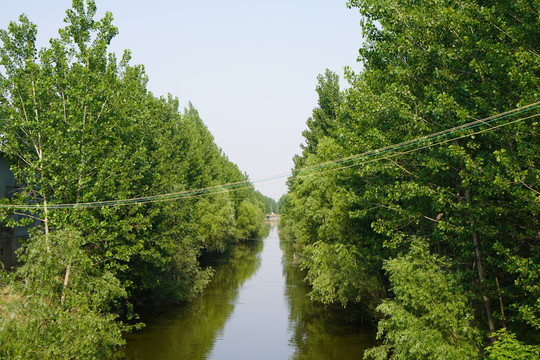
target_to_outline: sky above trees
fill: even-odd
[[[113,39],[110,49],[120,55],[125,48],[133,52],[132,64],[144,64],[149,80],[148,88],[157,96],[171,94],[180,98],[181,107],[192,101],[220,147],[246,173],[261,192],[277,200],[286,190],[285,177],[263,183],[257,180],[287,173],[293,165],[292,156],[299,152],[306,121],[317,104],[316,77],[328,68],[342,76],[344,65],[357,70],[361,67],[355,60],[362,41],[361,29],[359,25],[360,16],[355,9],[348,10],[344,0],[285,0],[263,1],[234,0],[230,1],[209,0],[204,2],[163,0],[147,1],[97,1],[99,19],[107,10],[113,13],[114,23],[119,29],[119,35]],[[0,28],[5,28],[23,12],[38,26],[38,44],[44,46],[51,37],[56,37],[58,28],[62,27],[66,9],[71,8],[71,0],[58,0],[51,2],[29,1],[4,3],[0,15]]]

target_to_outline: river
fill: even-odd
[[[125,358],[129,360],[144,360],[148,359],[173,360],[193,359],[238,360],[290,359],[299,360],[333,360],[362,359],[364,350],[374,344],[375,329],[349,322],[345,311],[335,308],[326,308],[312,304],[308,297],[308,288],[302,281],[303,275],[292,260],[291,252],[287,251],[290,244],[279,239],[277,225],[272,222],[269,234],[264,240],[245,242],[233,248],[227,256],[205,261],[216,270],[212,281],[201,297],[187,304],[148,314],[143,319],[147,326],[142,330],[126,335]]]

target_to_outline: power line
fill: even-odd
[[[540,108],[540,101],[513,110],[434,133],[389,146],[369,151],[348,157],[338,159],[313,166],[301,168],[291,172],[265,178],[250,182],[246,181],[233,182],[214,186],[172,193],[161,194],[143,197],[80,203],[48,204],[48,209],[94,208],[98,207],[115,206],[161,202],[198,197],[251,188],[256,183],[261,183],[289,177],[302,177],[311,176],[361,165],[410,153],[481,133],[494,130],[524,120],[539,116],[540,114],[536,114],[458,137],[433,143],[428,145],[403,152],[396,151],[426,142],[440,139],[444,137],[492,123],[516,115]],[[41,209],[44,205],[38,204],[20,205],[0,204],[0,208],[15,209]],[[330,169],[332,166],[361,161],[361,162]],[[380,156],[391,152],[395,153],[390,155],[381,157]],[[322,168],[327,170],[321,172]]]
[[[453,138],[423,146],[424,147],[417,148],[403,152],[394,153],[386,156],[373,159],[336,168],[329,169],[321,172],[312,173],[300,175],[296,176],[301,178],[306,177],[312,176],[345,169],[363,165],[365,164],[400,156],[408,154],[428,148],[441,145],[442,144],[472,136],[497,129],[506,126],[522,121],[532,118],[540,116],[540,114],[536,114],[527,117],[518,119],[507,123],[495,126],[475,132],[461,136],[457,138]]]
[[[484,125],[488,125],[493,122],[532,110],[540,108],[540,102],[536,102],[528,105],[489,117],[438,132],[396,144],[343,158],[341,158],[311,166],[305,167],[295,170],[292,173],[282,174],[252,182],[255,183],[265,182],[291,176],[296,178],[307,176],[303,174],[315,172],[314,176],[328,171],[319,172],[318,170],[332,167],[333,166],[377,156],[432,140],[434,140],[463,131],[468,130]],[[494,126],[490,128],[476,133],[472,133],[464,136],[439,143],[435,143],[418,149],[419,150],[466,137],[471,136],[488,131],[517,122],[525,120],[539,115],[533,115],[533,116],[519,119],[510,123],[504,124],[501,126]],[[409,153],[413,151],[408,151],[403,153],[398,153],[390,156],[338,168],[327,170],[333,171],[361,165],[365,163],[372,162]]]
[[[460,132],[478,127],[482,125],[487,125],[493,122],[512,116],[536,109],[536,108],[540,108],[540,102],[536,102],[528,105],[486,118],[475,121],[428,135],[378,149],[372,150],[359,154],[344,158],[338,159],[309,167],[305,167],[293,172],[293,176],[295,175],[318,170],[338,164],[342,164],[380,155],[393,151],[401,149],[432,140],[434,140]]]

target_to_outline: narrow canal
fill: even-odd
[[[364,350],[374,344],[375,330],[348,321],[346,313],[340,309],[324,308],[310,303],[307,293],[308,289],[302,281],[303,275],[293,262],[289,249],[290,244],[279,239],[276,224],[272,224],[267,238],[259,241],[248,241],[232,249],[229,256],[208,262],[216,271],[212,281],[201,297],[188,304],[172,308],[144,319],[147,325],[143,330],[128,335],[124,358],[131,360],[161,359],[166,360],[199,359],[232,360],[253,359],[337,360],[362,359]]]

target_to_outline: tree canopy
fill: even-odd
[[[382,317],[379,334],[387,351],[369,352],[382,358],[426,358],[403,350],[403,346],[423,346],[422,329],[411,324],[424,316],[413,309],[428,306],[424,290],[414,290],[417,285],[443,282],[452,283],[446,303],[438,303],[438,307],[452,307],[439,321],[467,324],[480,334],[480,344],[470,332],[454,345],[457,359],[460,351],[482,355],[485,347],[500,339],[513,344],[538,344],[540,328],[537,319],[540,307],[536,265],[540,255],[538,245],[540,230],[538,216],[540,197],[538,102],[540,98],[540,4],[535,0],[499,1],[390,0],[386,1],[350,0],[348,6],[359,11],[365,40],[358,53],[364,69],[356,74],[347,68],[344,75],[351,87],[340,91],[336,74],[328,71],[317,79],[318,106],[307,123],[306,142],[301,155],[296,156],[294,174],[289,180],[289,193],[281,205],[283,231],[292,238],[312,289],[312,298],[318,301],[359,307],[375,320]],[[426,244],[428,253],[438,259],[430,265],[415,265],[415,243]],[[419,139],[481,119],[486,120],[470,128],[429,141]],[[436,353],[449,345],[443,331],[429,345],[434,349],[429,358],[446,358]],[[364,161],[358,155],[408,141],[416,145],[379,153]],[[497,329],[507,329],[510,336],[500,336]]]
[[[124,342],[120,335],[135,318],[134,308],[151,300],[155,303],[168,303],[188,300],[199,294],[208,282],[213,271],[201,268],[198,259],[204,252],[222,252],[241,237],[260,235],[267,198],[255,191],[248,178],[222,153],[192,104],[180,111],[178,99],[171,96],[158,98],[147,90],[147,78],[142,65],[130,65],[130,51],[125,51],[120,58],[108,51],[109,43],[118,32],[110,12],[97,21],[95,1],[74,0],[72,8],[66,11],[65,26],[46,48],[36,49],[37,27],[24,15],[0,32],[0,150],[10,163],[20,188],[12,199],[2,199],[2,203],[21,207],[1,210],[2,220],[16,227],[14,212],[34,222],[30,238],[25,240],[19,255],[21,264],[13,274],[2,273],[0,305],[0,357],[45,358],[49,357],[88,358],[110,355],[113,347]],[[153,196],[212,187],[213,192],[196,192],[179,200],[107,206],[83,206],[79,204]],[[71,204],[61,209],[53,207],[59,204]],[[233,183],[238,186],[221,187]]]

